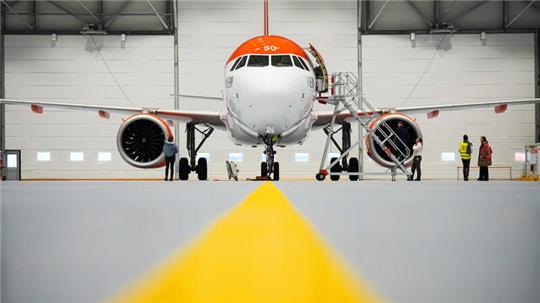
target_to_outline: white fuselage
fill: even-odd
[[[306,140],[314,120],[313,106],[316,95],[315,84],[315,76],[311,66],[307,70],[294,65],[290,66],[273,66],[271,63],[265,66],[251,66],[247,64],[241,68],[230,71],[236,60],[232,60],[225,67],[225,98],[226,110],[225,121],[229,135],[236,144],[255,145],[264,144],[259,138],[267,134],[278,135],[280,139],[277,145],[284,145],[301,144]]]

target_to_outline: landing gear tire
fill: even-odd
[[[331,168],[330,170],[333,174],[334,172],[338,173],[342,172],[342,168],[340,163],[335,163],[337,164],[332,167]],[[331,180],[334,181],[339,181],[340,179],[340,175],[330,175]],[[338,159],[336,158],[331,158],[331,163]]]
[[[198,176],[198,180],[203,180],[201,181],[207,180],[208,176],[208,172],[207,159],[205,158],[199,158],[197,162],[197,166],[196,171]]]
[[[190,168],[188,159],[186,158],[181,158],[179,162],[179,179],[184,181],[189,179]]]
[[[326,176],[325,175],[321,173],[317,173],[316,176],[316,180],[320,181],[324,181]]]
[[[279,162],[274,162],[273,167],[273,180],[275,181],[279,181],[280,177],[279,166]]]
[[[268,175],[268,168],[266,162],[261,162],[261,168],[260,172],[261,172],[260,176],[263,177],[267,177]]]
[[[353,157],[354,158],[350,158],[348,168],[348,172],[351,173],[358,173],[359,171],[359,163],[358,159]],[[359,176],[357,175],[349,175],[350,182],[351,181],[357,181],[359,178]]]

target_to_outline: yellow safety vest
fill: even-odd
[[[459,150],[462,159],[467,160],[471,159],[471,154],[467,153],[467,149],[470,143],[462,141],[460,144],[460,148]]]

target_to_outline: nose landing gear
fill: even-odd
[[[280,175],[279,162],[275,162],[275,156],[276,152],[274,149],[274,144],[279,141],[280,137],[277,135],[272,135],[268,134],[261,137],[262,141],[265,143],[266,147],[264,153],[266,156],[266,162],[261,162],[261,176],[266,177],[271,180],[277,181],[280,179]]]

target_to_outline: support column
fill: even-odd
[[[173,0],[173,13],[172,11],[174,26],[174,109],[179,111],[179,64],[178,35],[179,37],[178,28],[178,0]],[[174,123],[175,133],[175,140],[176,144],[180,147],[180,124],[178,121]],[[175,171],[175,175],[177,174]]]
[[[3,8],[3,4],[0,4],[0,99],[5,97],[5,83],[4,60],[4,28],[5,14]],[[0,150],[2,152],[2,156],[5,149],[5,105],[0,103]],[[5,175],[4,169],[0,169],[0,178]]]
[[[363,95],[363,78],[362,71],[363,73],[362,46],[362,28],[364,23],[362,17],[364,12],[362,9],[363,1],[357,0],[357,59],[358,63],[357,70],[358,83],[359,93]],[[358,145],[358,151],[359,171],[360,173],[364,172],[363,149],[364,147],[362,143]],[[358,138],[361,143],[364,135],[364,130],[362,126],[358,122]],[[363,108],[363,104],[361,102],[358,107]],[[359,180],[363,180],[363,175],[360,175]]]
[[[537,30],[535,34],[535,97],[540,99],[540,30]],[[536,104],[535,107],[535,143],[540,143],[540,104]]]

